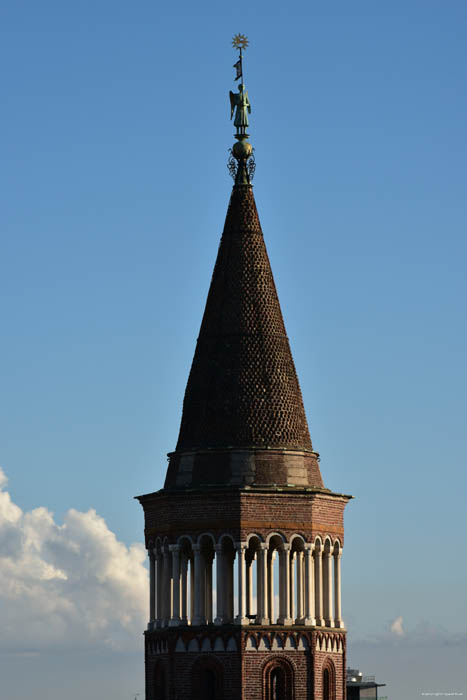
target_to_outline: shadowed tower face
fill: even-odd
[[[146,699],[279,700],[344,700],[346,640],[340,600],[340,565],[343,543],[343,511],[349,497],[324,488],[317,455],[313,450],[298,382],[250,182],[252,151],[246,132],[251,105],[243,81],[237,93],[229,93],[236,131],[230,168],[235,180],[184,400],[180,432],[175,452],[171,453],[164,489],[139,497],[145,513],[145,535],[150,567],[150,617],[146,634]],[[239,34],[234,40],[241,53],[235,66],[238,80],[243,80],[243,54],[246,38]]]

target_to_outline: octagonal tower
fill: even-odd
[[[185,395],[179,437],[175,451],[171,453],[164,488],[138,498],[144,508],[146,545],[150,564],[150,614],[145,636],[146,700],[345,700],[346,634],[341,611],[341,556],[344,542],[343,511],[350,496],[333,493],[323,485],[318,454],[312,446],[301,394],[252,190],[252,150],[247,132],[250,102],[242,81],[238,93],[230,93],[237,141],[233,147],[230,168],[235,180]],[[243,80],[241,45],[236,78]]]

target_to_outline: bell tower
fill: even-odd
[[[175,451],[171,453],[163,489],[138,497],[145,514],[145,538],[150,568],[150,615],[145,637],[146,700],[345,700],[346,633],[341,611],[341,556],[343,548],[343,511],[350,496],[334,493],[323,485],[318,453],[313,449],[299,385],[253,195],[254,156],[247,132],[251,108],[243,77],[243,52],[249,42],[242,34],[233,39],[240,56],[235,66],[239,92],[230,92],[231,116],[237,131],[229,165],[234,184],[184,399],[180,431]]]

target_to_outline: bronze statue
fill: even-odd
[[[230,90],[231,119],[236,109],[234,123],[238,134],[246,134],[246,128],[249,124],[248,117],[248,113],[251,113],[251,106],[249,101],[248,94],[243,83],[240,83],[238,87],[239,89],[239,93],[234,93]]]

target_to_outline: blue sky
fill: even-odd
[[[229,118],[228,91],[234,84],[232,35],[240,30],[250,37],[244,73],[252,105],[250,137],[256,151],[255,195],[299,375],[314,446],[321,453],[323,478],[329,488],[356,496],[347,509],[343,577],[344,618],[349,626],[350,663],[381,675],[391,699],[417,698],[422,690],[467,691],[466,671],[454,656],[464,649],[467,569],[462,552],[466,487],[466,207],[466,4],[459,1],[285,3],[256,1],[247,6],[222,3],[86,2],[19,2],[0,5],[2,80],[1,261],[0,463],[9,479],[7,491],[25,514],[41,506],[53,512],[56,525],[68,522],[70,508],[85,513],[93,507],[124,549],[117,549],[127,564],[134,560],[143,586],[138,550],[127,549],[142,540],[143,516],[133,496],[162,486],[168,453],[176,444],[184,390],[232,185],[225,165],[234,134]],[[20,652],[41,655],[44,664],[37,699],[54,700],[46,675],[65,673],[49,640]],[[108,685],[113,656],[103,642],[102,673],[93,665],[91,697],[126,697],[122,684]],[[111,653],[127,655],[129,692],[142,691],[140,634]],[[28,679],[18,680],[8,660],[4,670],[11,698],[25,697]],[[87,522],[88,541],[105,526],[90,516]],[[400,657],[413,653],[422,659],[399,672]],[[389,627],[402,615],[404,636],[393,635]],[[434,674],[435,658],[446,659]]]

